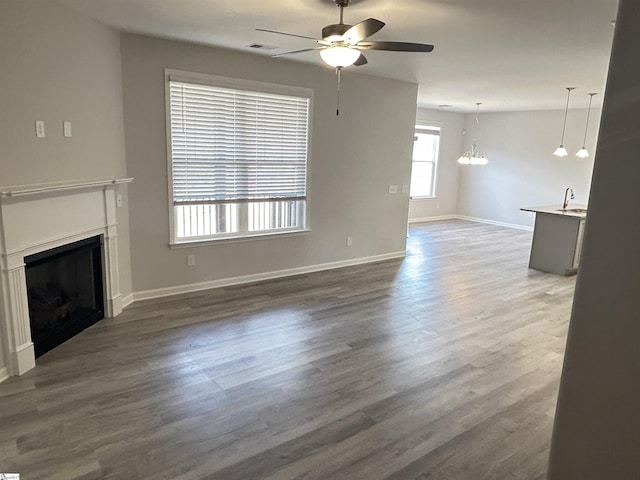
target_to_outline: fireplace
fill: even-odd
[[[103,317],[109,318],[118,315],[126,302],[120,293],[118,264],[117,191],[120,185],[128,183],[133,179],[104,179],[10,187],[0,187],[0,381],[10,375],[21,375],[36,366],[36,357]],[[55,270],[61,270],[60,278],[53,280]],[[79,266],[70,266],[76,259]],[[93,279],[84,279],[85,273]]]
[[[36,358],[54,348],[100,320],[104,317],[104,302],[102,277],[101,244],[100,237],[96,236],[25,257],[26,280],[31,334]]]

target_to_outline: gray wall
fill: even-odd
[[[416,107],[417,85],[361,75],[350,69],[344,73],[340,117],[335,116],[335,73],[327,68],[280,59],[129,34],[121,34],[125,115],[126,149],[129,174],[137,179],[130,193],[131,236],[133,285],[136,292],[191,284],[405,251],[408,194],[388,195],[388,185],[408,185]],[[309,203],[312,232],[303,235],[220,243],[184,248],[169,248],[169,227],[164,82],[164,67],[311,88],[315,91],[311,154]],[[188,254],[196,255],[196,266],[188,268],[185,259]],[[346,235],[353,236],[353,247],[346,248]]]
[[[640,3],[635,0],[620,0],[598,150],[591,189],[590,207],[577,283],[558,402],[550,457],[549,480],[600,480],[604,479],[633,480],[640,478],[640,301],[640,256],[638,252],[640,233],[638,225],[640,198],[640,91],[638,79],[640,72],[640,57],[637,50],[640,43]]]
[[[553,153],[561,139],[564,111],[538,111],[479,114],[480,126],[478,137],[478,149],[490,160],[487,166],[460,166],[458,213],[464,216],[529,227],[533,225],[533,215],[519,211],[520,207],[560,204],[566,187],[573,186],[576,194],[575,203],[587,203],[600,114],[598,109],[592,110],[586,146],[592,155],[585,160],[574,157],[583,142],[587,109],[576,109],[569,112],[564,144],[570,155],[563,158],[555,157]],[[468,149],[474,136],[475,126],[475,114],[466,115],[466,136],[463,149]],[[573,92],[572,105],[581,102],[588,104],[587,92],[577,90]]]
[[[119,33],[48,0],[7,0],[0,4],[0,49],[1,53],[0,84],[0,182],[1,186],[126,176]],[[131,290],[127,207],[118,210],[121,293],[126,296]],[[34,120],[45,120],[46,139],[35,139]],[[72,122],[73,138],[67,139],[62,137],[62,123],[65,119]]]
[[[457,214],[459,174],[459,167],[456,160],[460,155],[463,148],[463,138],[461,133],[465,126],[465,114],[430,109],[418,108],[415,122],[433,122],[441,124],[441,135],[439,157],[436,178],[436,198],[422,199],[414,199],[410,200],[409,220],[412,221],[432,217],[448,216]]]

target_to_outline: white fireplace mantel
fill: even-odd
[[[21,375],[35,366],[35,351],[31,340],[24,257],[94,236],[100,236],[102,240],[104,300],[106,317],[117,316],[122,310],[122,300],[119,288],[116,206],[116,191],[119,185],[131,182],[132,178],[112,179],[104,179],[7,187],[0,188],[0,361],[3,355],[7,375]]]

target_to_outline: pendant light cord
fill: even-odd
[[[476,144],[479,131],[479,110],[481,103],[476,103],[477,107],[476,113],[475,124],[476,122],[475,134],[473,142],[474,146]]]
[[[590,113],[592,104],[593,96],[594,96],[598,93],[589,93],[590,97],[588,110],[586,123],[583,144],[583,148],[585,148],[588,129],[590,117]]]
[[[337,89],[337,97],[336,112],[336,116],[339,116],[340,104],[341,79],[341,73],[342,67],[336,67]]]
[[[564,143],[564,139],[566,127],[568,112],[571,91],[575,89],[575,87],[566,87],[566,88],[568,92],[566,105],[565,112],[565,113],[562,136],[561,141],[561,145],[565,144]]]

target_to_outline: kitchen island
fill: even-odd
[[[587,207],[583,205],[572,205],[564,209],[559,205],[520,208],[524,211],[534,212],[536,216],[529,264],[530,268],[566,276],[575,274],[579,264]]]

